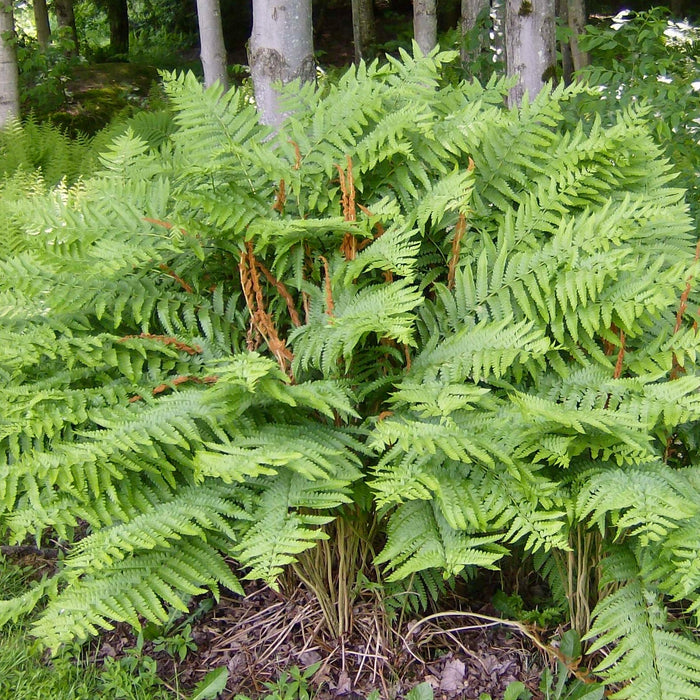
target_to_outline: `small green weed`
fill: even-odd
[[[539,627],[544,628],[555,622],[561,621],[563,614],[562,609],[558,607],[543,607],[542,609],[538,606],[530,610],[526,609],[525,604],[521,596],[517,594],[513,594],[509,595],[502,591],[497,591],[492,598],[492,603],[496,610],[506,617],[512,619],[534,624]]]
[[[555,674],[549,668],[545,669],[540,682],[539,688],[545,700],[601,700],[604,696],[605,686],[599,683],[586,683],[578,677],[571,677],[577,669],[579,663],[582,656],[582,648],[580,636],[575,630],[571,629],[562,635],[559,647],[560,656]]]
[[[100,693],[99,697],[112,698],[116,700],[166,700],[172,696],[163,686],[157,674],[156,661],[149,656],[141,653],[127,653],[127,655],[118,659],[106,658],[104,667],[97,680],[97,687]]]
[[[503,693],[503,700],[529,700],[532,698],[532,694],[522,682],[519,681],[515,681],[510,683]],[[481,693],[478,700],[493,700],[491,695],[487,693]]]
[[[303,671],[296,666],[282,672],[276,682],[266,683],[265,686],[270,692],[261,698],[261,700],[311,700],[315,697],[316,693],[310,689],[309,684],[310,680],[320,666],[320,661],[310,666]],[[247,696],[239,694],[234,697],[234,700],[251,700]]]

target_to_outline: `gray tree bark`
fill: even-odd
[[[46,0],[34,0],[33,5],[33,9],[38,42],[41,48],[45,50],[48,46],[50,39],[50,28],[48,10]]]
[[[578,38],[583,33],[586,24],[587,16],[584,0],[561,0],[567,5],[568,25],[572,33],[570,43],[571,57],[574,71],[577,71],[590,64],[590,58],[587,52],[583,51],[579,48]]]
[[[223,35],[220,5],[219,0],[197,0],[197,11],[200,40],[200,54],[204,75],[204,83],[207,88],[218,81],[226,90],[228,87],[227,64],[227,58]]]
[[[55,0],[54,4],[57,21],[59,28],[66,27],[70,30],[71,37],[74,43],[75,49],[69,53],[77,55],[79,49],[77,32],[73,7],[73,0]]]
[[[0,0],[0,128],[6,126],[9,121],[18,117],[19,112],[18,69],[14,38],[13,5],[12,0]]]
[[[510,106],[520,104],[526,91],[532,100],[548,81],[554,80],[556,73],[555,10],[555,0],[507,0],[505,33],[506,39],[507,74],[511,76],[518,76],[518,83],[510,92],[508,102]]]
[[[376,32],[374,15],[373,0],[352,0],[353,39],[355,52],[355,62],[358,63],[362,60],[366,60],[371,57],[369,54],[371,45],[375,42],[376,36]]]
[[[311,0],[253,0],[253,25],[248,52],[249,63],[256,101],[262,124],[278,125],[286,118],[279,105],[279,97],[275,87],[276,82],[288,83],[298,79],[304,82],[315,81],[315,64],[313,56],[313,42]]]
[[[437,43],[437,13],[436,0],[413,0],[413,16],[414,38],[423,54],[426,55],[436,47]]]
[[[461,0],[461,14],[460,25],[462,40],[460,55],[462,64],[468,69],[470,64],[478,58],[482,52],[488,48],[488,37],[483,34],[480,36],[478,42],[468,41],[467,37],[472,33],[477,25],[478,18],[490,10],[490,0]]]

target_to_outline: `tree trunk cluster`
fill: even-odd
[[[414,15],[413,13],[414,35],[415,40],[423,54],[426,55],[436,47],[437,43],[437,11],[436,0],[414,0],[413,5]]]
[[[509,97],[509,106],[519,105],[526,93],[532,100],[546,84],[556,78],[556,56],[554,0],[507,0],[506,5],[505,33],[507,76],[518,76],[518,82],[511,91]]]
[[[519,78],[509,97],[509,105],[519,105],[526,93],[533,99],[542,88],[556,79],[555,11],[570,31],[570,39],[561,45],[564,80],[568,82],[590,59],[577,45],[587,17],[583,0],[460,0],[461,19],[460,24],[463,40],[461,58],[466,70],[493,51],[506,65],[507,74]],[[253,27],[249,45],[249,64],[261,121],[271,125],[279,125],[285,118],[275,84],[297,80],[308,82],[316,79],[313,51],[312,0],[253,0]],[[227,87],[226,57],[221,16],[220,0],[196,0],[205,86],[217,83]],[[18,114],[17,62],[13,41],[12,2],[0,0],[0,117],[0,126]],[[369,59],[376,36],[373,0],[352,0],[353,36],[356,62]],[[413,0],[414,39],[420,51],[428,55],[437,45],[437,0]],[[127,54],[129,49],[129,20],[126,0],[103,0],[109,18],[111,51],[117,54]],[[51,34],[46,0],[34,0],[33,6],[39,45],[46,49]],[[77,50],[78,42],[72,0],[54,0],[57,25],[69,28]],[[683,8],[683,0],[672,0],[673,8],[679,15]]]
[[[54,7],[56,14],[57,24],[59,28],[65,28],[73,42],[74,46],[69,53],[72,55],[77,55],[79,48],[77,32],[73,6],[73,0],[54,0]]]

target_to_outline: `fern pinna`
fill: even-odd
[[[201,89],[190,75],[166,78],[176,129],[127,130],[102,157],[102,170],[86,181],[35,195],[31,210],[17,206],[23,187],[6,187],[0,206],[14,214],[3,235],[0,287],[0,368],[3,402],[0,498],[7,543],[55,538],[66,553],[60,569],[21,598],[1,603],[5,620],[45,603],[33,630],[50,647],[109,628],[114,621],[166,620],[166,605],[183,609],[190,594],[240,589],[237,574],[274,583],[288,565],[335,530],[327,526],[349,506],[375,509],[384,531],[377,560],[389,582],[436,569],[449,577],[497,565],[506,554],[529,555],[572,611],[576,595],[562,566],[581,537],[602,538],[603,582],[607,593],[592,614],[591,645],[607,652],[597,672],[621,685],[617,697],[700,698],[700,645],[666,609],[697,615],[700,481],[695,461],[700,380],[696,368],[697,255],[682,191],[648,135],[643,107],[626,109],[609,128],[575,111],[582,85],[546,92],[517,111],[503,109],[507,81],[452,85],[441,79],[441,66],[455,58],[445,53],[353,68],[336,83],[287,93],[288,120],[278,133],[260,125],[243,92]]]

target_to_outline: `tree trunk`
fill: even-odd
[[[587,17],[584,0],[561,0],[568,5],[568,25],[572,33],[570,41],[571,56],[573,65],[573,70],[578,71],[590,64],[590,58],[587,52],[582,51],[579,47],[578,38],[584,31],[586,23]]]
[[[46,0],[34,0],[33,5],[33,9],[38,43],[43,50],[47,49],[50,39],[50,28],[48,10]]]
[[[76,25],[73,8],[73,0],[55,0],[54,4],[57,22],[59,28],[68,28],[70,32],[71,38],[74,44],[74,50],[69,52],[71,55],[77,55],[79,48]]]
[[[526,91],[531,100],[535,98],[546,82],[554,80],[556,73],[555,15],[554,0],[507,0],[505,33],[506,39],[507,75],[520,77],[518,83],[509,93],[508,106],[519,105]]]
[[[477,37],[475,33],[479,22],[490,10],[490,0],[461,0],[461,17],[460,24],[462,40],[460,55],[462,63],[469,73],[469,68],[488,47],[488,34],[480,31]]]
[[[14,38],[13,7],[12,0],[0,0],[0,128],[6,126],[8,122],[19,116],[18,69]]]
[[[353,31],[353,37],[355,52],[355,62],[358,63],[362,60],[367,60],[370,56],[370,47],[375,42],[376,36],[373,0],[351,0],[352,11]]]
[[[248,57],[256,101],[262,124],[279,125],[285,117],[280,108],[277,92],[274,87],[274,82],[288,83],[297,79],[303,82],[315,81],[315,64],[313,56],[313,42],[311,0],[253,0],[253,28],[249,43]]]
[[[437,15],[436,0],[413,0],[413,16],[414,38],[423,54],[426,55],[436,47],[437,43]]]
[[[108,5],[108,17],[110,33],[110,54],[127,57],[129,50],[129,24],[127,0],[109,0]]]
[[[566,85],[570,85],[573,79],[573,71],[574,71],[571,48],[572,44],[571,39],[566,40],[561,40],[559,44],[562,60],[562,79]],[[568,26],[569,19],[568,16],[568,0],[556,0],[555,5],[556,16],[563,26]]]
[[[227,64],[227,58],[223,35],[220,4],[219,0],[197,0],[197,10],[200,40],[200,53],[204,76],[204,83],[207,88],[218,81],[226,90],[228,87]]]

